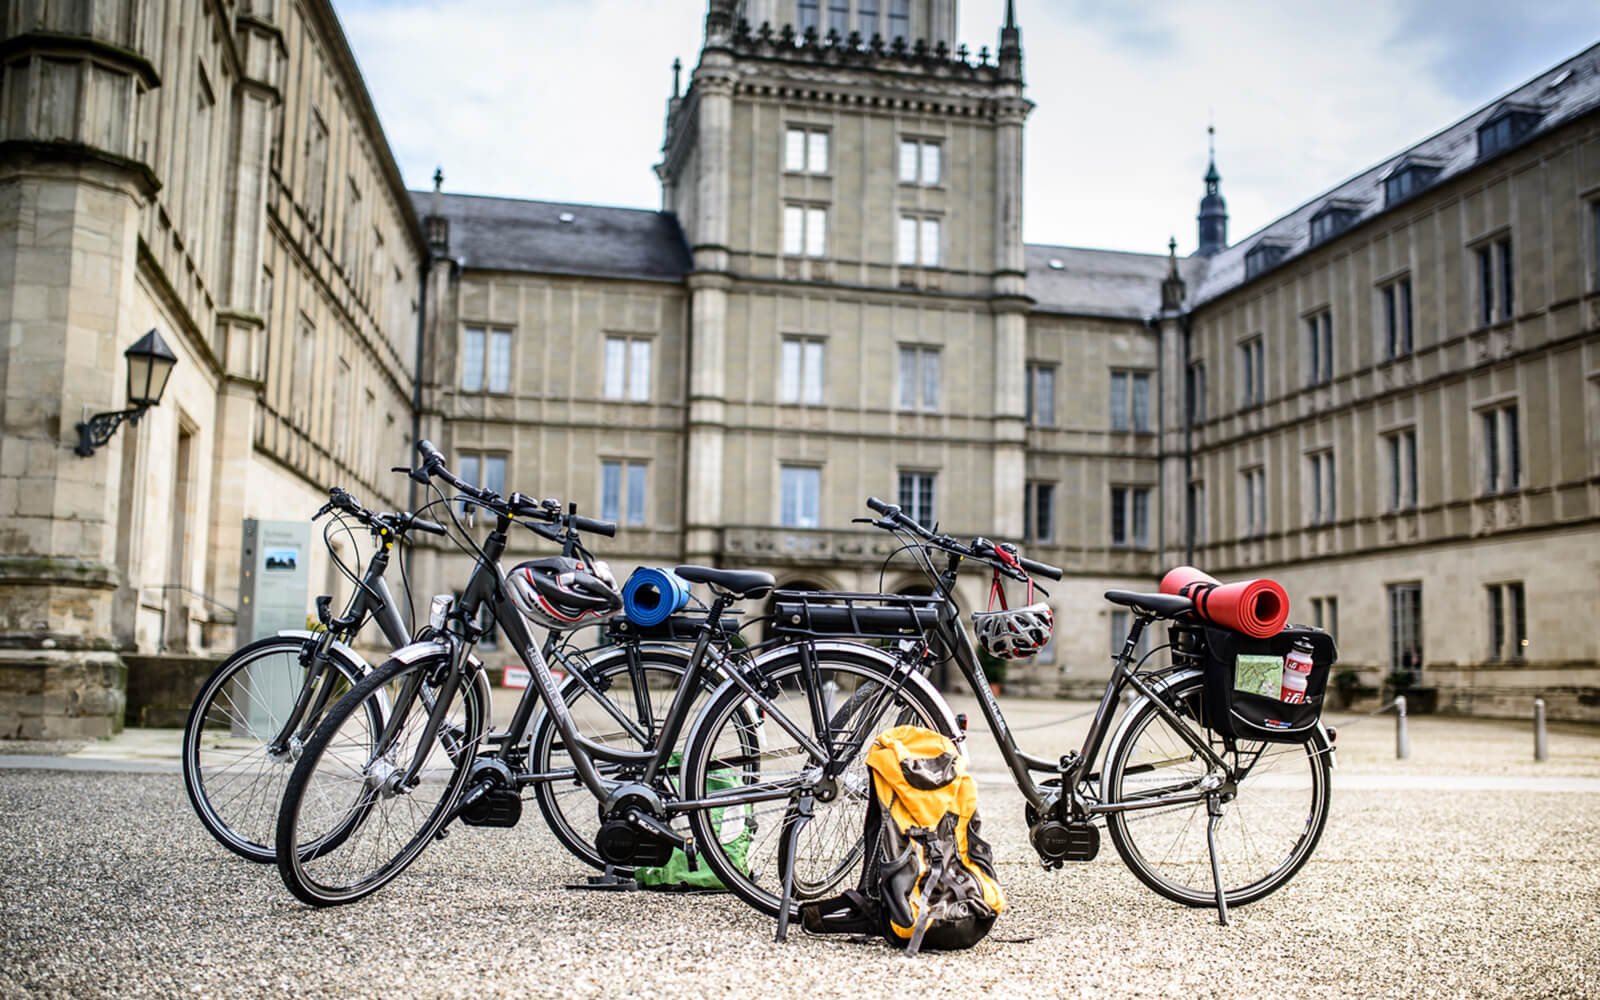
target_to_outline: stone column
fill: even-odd
[[[1025,440],[1026,314],[1033,301],[1025,293],[1025,262],[1022,235],[1022,157],[1023,123],[1032,104],[1020,96],[1021,86],[1017,84],[1007,88],[1013,92],[1000,100],[995,131],[996,181],[995,204],[995,257],[991,299],[994,320],[993,503],[993,531],[1000,537],[1014,539],[1022,537],[1025,478]]]

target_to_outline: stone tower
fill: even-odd
[[[1020,535],[1024,470],[1025,271],[1021,224],[1022,132],[1031,103],[1023,97],[1021,35],[1008,2],[998,53],[955,45],[955,0],[888,0],[844,6],[797,0],[710,0],[701,55],[685,93],[670,100],[661,176],[664,208],[677,214],[692,251],[685,557],[728,563],[747,557],[764,565],[851,563],[825,531],[847,527],[867,495],[906,499],[953,529]]]
[[[1214,127],[1208,127],[1208,134],[1211,138],[1210,158],[1207,171],[1204,177],[1205,193],[1201,201],[1198,219],[1198,254],[1207,257],[1214,255],[1227,247],[1227,216],[1225,200],[1220,193],[1220,176],[1215,163],[1214,140]]]

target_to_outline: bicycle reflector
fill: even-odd
[[[430,626],[436,631],[442,631],[446,623],[448,613],[452,603],[452,596],[448,594],[437,594],[431,598],[428,621]]]

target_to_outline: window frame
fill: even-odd
[[[459,393],[477,395],[508,395],[512,390],[514,363],[514,351],[513,328],[488,323],[462,322],[458,344],[459,372],[456,387]],[[503,370],[496,368],[496,357],[503,350],[504,355],[503,382],[495,377]],[[480,345],[476,350],[476,363],[471,361],[475,352],[470,346],[474,334],[479,335]]]
[[[1322,306],[1304,316],[1307,369],[1307,386],[1328,385],[1333,379],[1333,356],[1332,311],[1331,306]]]
[[[897,496],[902,512],[930,530],[937,521],[937,472],[923,469],[900,469],[897,475]]]
[[[783,173],[796,175],[819,176],[831,176],[831,160],[832,154],[831,129],[806,123],[788,124],[784,130]],[[792,144],[797,135],[800,140],[799,166],[791,165]],[[816,149],[820,137],[820,151],[821,167],[816,166],[815,161],[818,157]]]
[[[1420,676],[1424,653],[1423,608],[1422,594],[1423,586],[1422,581],[1409,581],[1404,583],[1389,584],[1386,589],[1389,624],[1390,669],[1396,671],[1410,669]],[[1404,662],[1405,649],[1414,651],[1414,662],[1408,665]]]
[[[778,509],[777,520],[779,527],[802,530],[814,530],[822,525],[822,497],[821,476],[822,466],[814,463],[794,462],[780,462],[779,467],[779,488],[777,492]],[[808,483],[813,489],[810,498],[812,510],[811,523],[804,523],[806,515],[803,490],[796,498],[797,502],[795,510],[796,520],[792,522],[785,517],[791,481],[797,488]]]
[[[621,528],[642,528],[650,524],[649,460],[631,458],[601,458],[600,466],[598,507],[602,519],[611,521]],[[617,469],[615,505],[608,504],[608,469]],[[635,484],[639,487],[635,497]]]
[[[1417,429],[1412,425],[1393,429],[1383,433],[1384,451],[1382,458],[1385,478],[1385,514],[1394,514],[1417,510],[1420,504],[1420,480],[1418,466],[1418,452]]]
[[[1156,432],[1152,420],[1151,394],[1152,373],[1147,370],[1135,369],[1114,369],[1110,372],[1109,395],[1111,430],[1115,432],[1145,434]],[[1118,391],[1119,379],[1124,387],[1121,393],[1123,405],[1118,407]],[[1139,402],[1142,395],[1143,401],[1142,408]]]
[[[943,269],[945,265],[942,216],[923,212],[903,212],[899,214],[896,235],[896,266],[910,268]],[[932,245],[932,259],[930,262],[928,251],[930,241]],[[912,234],[911,240],[907,240],[908,223]],[[928,238],[930,226],[933,234],[931,242]],[[910,258],[906,259],[908,249]]]
[[[943,185],[945,163],[943,155],[944,139],[932,137],[902,135],[897,146],[896,178],[899,185],[923,187],[938,187]],[[928,149],[934,150],[934,176],[930,179],[927,175]],[[911,176],[907,176],[907,149],[912,150]]]
[[[777,399],[779,405],[808,406],[826,406],[826,338],[814,335],[784,334],[780,339],[779,377]],[[790,380],[790,347],[794,348],[796,367]],[[815,373],[815,382],[811,377]]]
[[[1267,533],[1267,500],[1265,486],[1265,468],[1262,463],[1240,469],[1240,475],[1243,481],[1241,513],[1244,524],[1240,536],[1247,539],[1263,538]]]
[[[1338,636],[1338,598],[1334,595],[1325,595],[1317,597],[1310,598],[1313,619],[1312,624],[1326,632],[1337,644]]]
[[[1383,324],[1383,356],[1387,362],[1410,356],[1415,352],[1415,323],[1412,275],[1408,272],[1389,279],[1378,286]]]
[[[1114,484],[1109,487],[1109,525],[1110,547],[1114,549],[1150,549],[1151,503],[1152,487],[1146,484]],[[1119,538],[1119,523],[1122,530]]]
[[[1479,496],[1486,497],[1514,494],[1524,488],[1525,469],[1523,461],[1519,400],[1511,399],[1477,407],[1479,452],[1482,458]]]
[[[823,259],[827,257],[828,241],[828,206],[813,202],[787,201],[782,204],[782,221],[780,237],[781,256],[796,258]],[[820,247],[812,247],[813,223],[817,219],[821,220]],[[799,229],[790,229],[791,212],[799,212]],[[798,235],[798,250],[790,250],[792,245],[791,234]]]
[[[907,413],[941,413],[940,407],[942,395],[942,347],[935,345],[908,343],[897,344],[897,361],[895,397],[897,411]],[[914,357],[911,384],[913,388],[913,397],[908,405],[906,394],[906,364],[908,356]],[[928,398],[929,379],[928,360],[931,355],[933,362],[933,399]]]
[[[1058,365],[1052,362],[1031,362],[1026,365],[1025,376],[1025,423],[1029,426],[1056,427],[1056,376]],[[1045,388],[1044,382],[1048,382],[1048,392]]]
[[[1523,580],[1485,584],[1488,605],[1489,649],[1487,658],[1489,662],[1526,662],[1527,640],[1526,588]]]
[[[1265,379],[1264,334],[1258,333],[1239,341],[1238,347],[1242,360],[1240,370],[1240,409],[1248,409],[1263,406],[1265,402]]]
[[[1337,478],[1334,447],[1326,446],[1307,452],[1307,526],[1321,527],[1333,524],[1337,519]]]
[[[603,338],[601,399],[607,402],[646,403],[652,402],[655,358],[654,336],[623,333],[606,333]],[[620,346],[620,381],[614,384],[612,378],[612,345]],[[638,377],[641,352],[643,356],[644,377],[641,385]]]
[[[1055,498],[1057,483],[1053,481],[1029,480],[1025,482],[1024,507],[1024,541],[1032,543],[1049,544],[1056,540]]]
[[[1190,427],[1204,423],[1206,419],[1207,399],[1206,365],[1204,359],[1190,361],[1186,369],[1185,398],[1186,414]]]

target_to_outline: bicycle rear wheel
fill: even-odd
[[[488,704],[474,677],[463,678],[451,697],[436,734],[423,745],[429,715],[441,691],[435,684],[448,670],[448,657],[439,653],[411,663],[393,659],[367,677],[333,707],[308,743],[288,782],[278,819],[276,860],[281,877],[297,899],[319,906],[344,904],[363,898],[403,872],[432,840],[461,793],[466,775],[486,728]],[[386,730],[373,728],[363,705],[381,689],[394,707],[386,723],[388,738],[379,744]],[[401,780],[420,751],[423,761],[411,785]]]
[[[1237,782],[1232,800],[1225,802],[1215,837],[1225,897],[1230,906],[1239,906],[1265,896],[1287,883],[1307,861],[1322,833],[1330,806],[1330,749],[1320,731],[1304,746],[1238,741],[1232,751],[1204,725],[1202,679],[1198,675],[1174,681],[1162,697],[1187,726],[1209,739],[1214,750],[1236,768],[1247,768]],[[1191,907],[1217,905],[1207,840],[1208,805],[1203,801],[1111,813],[1106,823],[1111,840],[1133,874],[1159,895]],[[1154,704],[1145,700],[1134,708],[1109,754],[1102,783],[1102,800],[1108,804],[1194,791],[1203,780],[1215,779],[1211,768],[1158,712]]]
[[[873,653],[834,648],[816,651],[816,679],[823,723],[815,724],[802,679],[801,649],[794,646],[763,664],[762,684],[771,708],[764,707],[740,688],[729,683],[705,708],[691,735],[683,772],[684,796],[694,800],[739,796],[740,803],[699,809],[691,815],[700,853],[727,887],[747,903],[772,916],[779,913],[783,865],[788,860],[787,833],[797,820],[800,796],[814,795],[814,815],[801,830],[795,855],[795,904],[838,892],[855,884],[862,864],[865,809],[872,788],[865,751],[878,734],[896,725],[917,724],[954,738],[957,734],[938,696],[918,678],[894,673]],[[780,716],[822,749],[831,746],[844,769],[830,781],[803,743],[779,721]]]
[[[331,647],[319,668],[312,659],[317,641],[312,638],[274,636],[246,645],[227,658],[204,684],[186,721],[182,754],[182,769],[186,791],[200,821],[217,841],[232,852],[260,864],[275,860],[275,825],[285,785],[302,748],[302,740],[319,720],[299,719],[283,747],[269,746],[283,729],[304,686],[315,682],[320,689],[311,691],[306,706],[332,706],[362,678],[367,666]],[[375,732],[382,724],[381,706],[374,701],[363,704]]]

